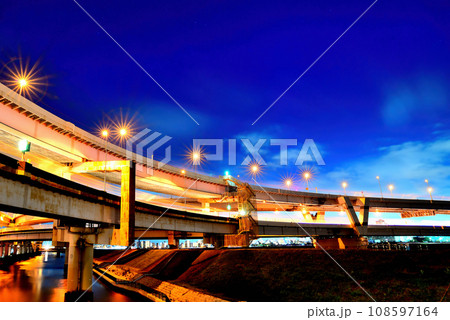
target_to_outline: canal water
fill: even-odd
[[[66,279],[64,279],[64,253],[58,258],[56,252],[44,252],[39,256],[23,261],[17,262],[0,270],[0,302],[63,302],[66,289]],[[125,294],[117,292],[105,285],[103,281],[99,280],[93,285],[94,299],[95,302],[123,302],[148,301],[143,297],[136,294]],[[94,277],[94,281],[98,279]]]

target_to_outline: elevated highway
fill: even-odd
[[[245,186],[247,193],[253,195],[243,202],[239,187],[224,177],[213,177],[188,171],[142,157],[97,137],[54,115],[0,84],[0,212],[0,225],[7,226],[0,234],[0,242],[33,240],[50,238],[50,225],[37,227],[33,225],[52,221],[51,238],[54,243],[69,248],[67,300],[72,300],[85,290],[89,290],[92,282],[92,245],[96,243],[123,243],[122,239],[130,239],[138,235],[147,238],[168,237],[170,246],[176,246],[179,238],[202,236],[205,243],[222,244],[233,244],[236,239],[246,246],[254,236],[311,236],[319,243],[324,240],[322,247],[339,248],[359,248],[362,236],[389,235],[450,235],[450,227],[369,225],[369,215],[373,212],[398,212],[405,216],[450,214],[450,201],[361,197],[283,190],[259,186]],[[101,169],[93,170],[87,169],[92,163],[103,162],[105,168],[116,160],[130,163],[126,171],[106,173],[107,192],[103,191],[103,173]],[[302,214],[298,221],[282,222],[271,219],[258,219],[258,212],[284,211]],[[348,224],[326,224],[325,213],[333,211],[347,213]],[[21,155],[16,146],[22,138],[32,142],[32,151],[26,155],[30,163],[19,161]],[[252,211],[240,210],[244,204]]]

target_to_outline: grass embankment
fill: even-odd
[[[198,289],[218,296],[247,301],[370,301],[369,297],[345,274],[333,260],[320,250],[304,249],[231,249],[227,250],[205,250],[196,257],[182,253],[185,259],[169,257],[184,250],[159,250],[150,251],[123,265],[126,270],[129,263],[134,270],[139,269],[147,273],[157,271],[155,277],[169,281],[179,285]],[[411,252],[358,250],[334,250],[329,252],[336,261],[378,301],[440,301],[450,282],[450,249],[437,252],[427,251]],[[443,301],[450,301],[449,293]]]

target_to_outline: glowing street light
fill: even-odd
[[[392,190],[393,192],[394,187],[391,183],[388,187],[389,191],[390,189],[391,196],[393,196]]]
[[[285,184],[288,188],[289,190],[292,184],[292,180],[290,179],[286,179],[284,183],[285,183]]]
[[[383,198],[383,195],[381,186],[380,177],[378,176],[376,176],[376,178],[378,181],[380,190],[381,198]]]
[[[18,79],[18,83],[20,87],[21,88],[26,87],[28,85],[28,81],[24,78],[20,78],[22,79]]]
[[[425,179],[425,181],[427,185],[427,190],[430,195],[430,202],[432,202],[432,193],[433,189],[430,187],[428,179]]]
[[[125,128],[121,128],[119,131],[119,133],[121,137],[125,137],[127,134],[127,129]]]
[[[302,175],[303,180],[305,181],[307,185],[306,190],[309,190],[309,181],[312,177],[312,173],[309,171],[304,171]]]
[[[256,177],[260,176],[263,172],[263,170],[259,163],[255,162],[251,162],[250,164],[249,162],[247,169],[249,173],[250,176],[255,180],[256,180]]]
[[[20,140],[18,144],[18,148],[19,150],[22,154],[22,161],[24,161],[25,153],[30,151],[31,145],[32,144],[28,141],[24,139],[25,140]]]
[[[109,134],[109,130],[105,129],[104,128],[101,132],[102,137],[105,139],[105,152],[104,169],[104,192],[106,192],[106,176],[107,158],[108,150],[107,146]]]
[[[186,173],[186,172],[183,168],[181,171],[182,176],[183,175],[187,174]]]
[[[344,194],[346,195],[346,192],[347,182],[342,182],[342,186],[344,190]]]
[[[431,203],[433,199],[432,198],[432,193],[433,189],[430,187],[428,187],[427,190],[430,195],[430,201]]]
[[[199,152],[193,152],[192,155],[192,161],[194,165],[198,165],[200,161],[201,157],[201,153]]]

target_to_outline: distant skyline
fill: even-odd
[[[299,169],[293,164],[305,139],[314,139],[325,162],[324,167],[308,163],[317,172],[310,189],[334,192],[342,191],[341,182],[347,181],[347,191],[379,194],[377,175],[381,177],[383,192],[389,195],[388,184],[395,185],[394,194],[427,197],[425,179],[429,180],[436,195],[450,197],[450,110],[449,105],[450,7],[447,1],[379,1],[265,114],[253,125],[256,119],[371,5],[373,1],[219,1],[136,1],[132,3],[117,1],[102,2],[81,0],[77,2],[197,121],[198,125],[104,33],[74,1],[17,1],[0,2],[1,62],[20,55],[34,63],[40,59],[41,73],[49,76],[49,86],[38,105],[94,134],[99,124],[122,113],[134,116],[140,129],[148,128],[172,137],[173,165],[188,168],[183,155],[194,138],[249,139],[254,143],[259,139],[297,139],[300,146],[289,150],[289,166],[277,165],[279,147],[264,144],[263,148],[268,165],[258,180],[262,184],[282,187],[281,176],[298,175]],[[214,161],[204,165],[200,171],[219,176],[226,170],[248,181],[247,168]],[[238,143],[238,164],[247,155]],[[305,190],[303,183],[297,183],[291,189]]]

